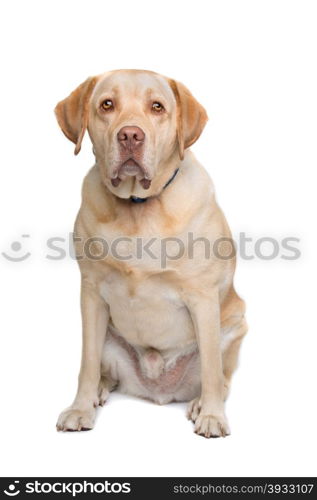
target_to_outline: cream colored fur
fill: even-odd
[[[57,425],[58,430],[79,430],[93,428],[97,405],[104,403],[113,388],[160,403],[189,400],[188,417],[194,421],[195,432],[206,437],[228,435],[229,428],[223,407],[236,363],[241,340],[245,333],[244,304],[233,289],[235,258],[227,259],[212,255],[206,259],[202,236],[213,242],[220,238],[231,237],[224,215],[216,203],[212,181],[188,148],[199,137],[207,118],[205,111],[183,85],[151,72],[131,70],[123,70],[108,73],[88,80],[57,106],[56,112],[59,123],[67,137],[75,143],[77,153],[86,128],[92,141],[97,162],[85,178],[82,195],[82,203],[75,225],[75,236],[82,241],[75,242],[77,256],[83,256],[83,241],[96,236],[112,241],[121,237],[129,237],[129,241],[121,241],[121,249],[132,257],[128,260],[118,260],[109,255],[104,260],[93,260],[85,257],[78,260],[82,278],[81,300],[83,323],[83,348],[78,390],[73,404],[60,415]],[[146,134],[143,158],[151,183],[149,190],[144,190],[136,178],[129,177],[116,188],[111,184],[111,177],[121,158],[116,137],[119,129],[127,125],[139,126]],[[163,268],[160,259],[160,242],[165,238],[179,238],[186,251],[182,257],[168,260]],[[156,238],[151,250],[158,259],[146,255],[140,260],[134,253],[134,240]],[[112,113],[102,113],[100,106],[101,101],[110,98],[115,102]],[[153,101],[163,102],[165,110],[161,116],[155,115],[150,108]],[[189,232],[196,240],[192,259],[187,254]],[[128,201],[131,195],[150,198],[145,203],[135,204]],[[162,188],[178,167],[180,172],[166,189]],[[169,256],[176,245],[169,240]],[[179,377],[180,366],[183,371]]]

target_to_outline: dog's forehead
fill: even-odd
[[[93,97],[97,97],[105,92],[111,92],[118,93],[122,95],[135,94],[133,95],[141,96],[146,93],[151,93],[164,96],[174,101],[174,95],[167,78],[162,75],[153,72],[142,70],[115,70],[117,71],[107,72],[100,76],[97,84],[94,90]]]

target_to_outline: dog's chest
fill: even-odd
[[[110,309],[111,320],[114,326],[129,343],[146,347],[153,347],[160,350],[178,348],[194,341],[193,325],[188,311],[176,289],[164,278],[164,273],[144,278],[133,276],[125,276],[118,271],[114,270],[109,272],[100,285],[100,293],[108,304]]]

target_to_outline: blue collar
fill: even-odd
[[[131,195],[130,200],[132,203],[142,203],[146,202],[149,198],[149,197],[144,198],[133,196],[132,197]],[[179,170],[179,168],[177,168],[174,172],[172,176],[163,187],[163,190],[173,181],[177,174]]]

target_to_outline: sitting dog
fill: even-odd
[[[57,424],[57,430],[78,431],[93,428],[97,406],[105,403],[111,390],[117,388],[123,392],[164,404],[173,401],[190,401],[187,415],[194,423],[195,433],[207,437],[227,436],[230,432],[224,409],[232,374],[236,366],[241,341],[247,329],[244,317],[245,305],[233,288],[235,257],[229,228],[222,212],[216,203],[212,181],[188,148],[198,139],[207,121],[207,113],[183,84],[150,71],[136,70],[118,70],[89,78],[55,107],[56,117],[63,132],[75,145],[75,154],[79,153],[86,129],[91,139],[96,162],[84,180],[81,206],[75,224],[74,243],[81,274],[81,304],[83,328],[82,358],[77,395],[72,405],[60,414]],[[146,252],[140,257],[139,251],[142,244]]]

